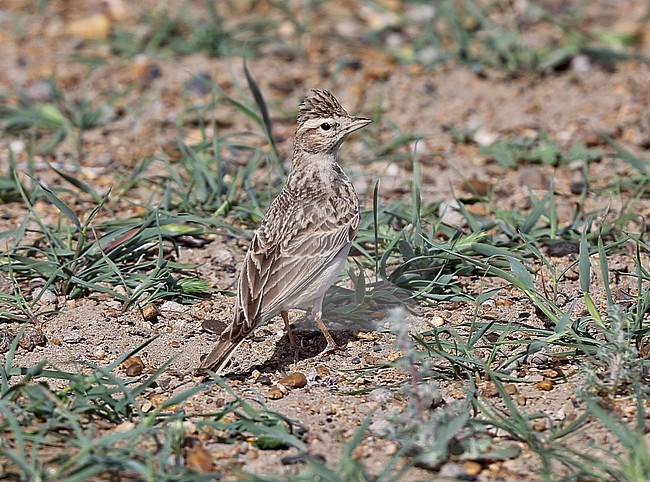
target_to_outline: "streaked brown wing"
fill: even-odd
[[[357,213],[344,225],[335,225],[324,223],[319,226],[311,226],[309,231],[295,230],[299,233],[289,239],[283,239],[281,245],[277,244],[263,246],[256,234],[242,268],[238,292],[236,309],[241,309],[244,316],[240,319],[241,331],[248,332],[254,328],[256,323],[265,321],[276,312],[285,301],[294,299],[321,273],[344,247],[353,239],[359,220]]]

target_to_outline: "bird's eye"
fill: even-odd
[[[332,126],[331,125],[330,123],[325,122],[320,125],[320,128],[325,131],[326,131],[330,130]]]

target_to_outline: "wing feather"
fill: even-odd
[[[359,226],[359,214],[353,189],[347,195],[340,198],[340,206],[334,206],[331,198],[322,203],[293,202],[292,194],[283,190],[272,204],[264,220],[254,236],[240,271],[233,322],[224,330],[216,347],[203,364],[207,368],[225,365],[232,352],[253,329],[271,318],[281,309],[294,307],[292,303],[327,269],[336,256],[349,246]]]
[[[237,300],[245,315],[243,330],[247,332],[275,315],[284,303],[289,303],[316,279],[342,249],[346,248],[352,240],[358,227],[359,219],[358,211],[353,212],[344,224],[337,223],[317,212],[304,212],[308,209],[314,211],[314,206],[294,206],[290,213],[283,213],[283,217],[292,221],[285,223],[292,227],[293,234],[284,232],[279,236],[263,241],[264,225],[257,231],[241,271],[247,275],[241,277]],[[269,211],[267,222],[273,222],[278,213]],[[300,225],[295,224],[295,220],[304,220]]]

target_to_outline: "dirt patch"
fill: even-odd
[[[512,76],[490,68],[477,73],[452,60],[430,67],[401,61],[354,31],[385,20],[378,9],[363,8],[353,15],[341,1],[296,10],[296,23],[315,29],[302,35],[287,18],[247,64],[269,106],[277,149],[286,168],[291,154],[296,107],[309,87],[329,87],[351,114],[374,116],[372,128],[345,143],[340,156],[365,208],[372,211],[374,182],[380,181],[379,204],[410,199],[416,158],[423,205],[432,204],[429,222],[441,215],[452,228],[470,230],[465,217],[452,217],[459,197],[477,217],[511,209],[525,216],[535,209],[534,202],[552,193],[559,226],[581,215],[597,226],[644,234],[644,218],[650,211],[645,185],[608,189],[639,178],[639,168],[612,154],[609,138],[645,160],[650,146],[650,65],[633,60],[602,64],[582,55],[555,72]],[[226,378],[233,392],[211,384],[183,404],[190,420],[217,411],[236,397],[253,400],[302,424],[310,456],[323,458],[333,470],[342,459],[360,461],[369,477],[378,477],[395,454],[395,470],[405,469],[399,480],[539,480],[542,462],[530,441],[568,427],[586,411],[577,393],[585,386],[586,349],[528,342],[534,332],[552,338],[555,326],[521,290],[498,277],[469,274],[449,281],[461,288],[455,301],[366,304],[350,318],[340,313],[354,302],[354,284],[347,278],[338,285],[352,290],[325,310],[342,351],[320,357],[324,341],[303,312],[290,315],[304,346],[297,354],[291,350],[280,319],[255,331],[237,352]],[[0,98],[15,107],[22,96],[39,105],[57,97],[46,80],[51,78],[72,106],[87,102],[97,109],[96,125],[84,131],[76,129],[48,152],[31,151],[31,134],[42,144],[52,136],[39,130],[8,134],[1,144],[0,171],[7,172],[11,164],[56,191],[81,219],[93,208],[92,194],[75,191],[51,167],[80,176],[102,195],[137,173],[143,178],[99,212],[96,221],[128,219],[165,202],[166,191],[151,188],[158,177],[171,176],[178,137],[189,143],[203,138],[205,125],[214,124],[226,145],[223,178],[232,183],[253,155],[254,146],[270,150],[259,125],[226,102],[217,103],[213,112],[205,108],[219,89],[238,98],[247,95],[242,56],[214,57],[201,52],[182,55],[169,43],[133,56],[114,38],[85,39],[69,25],[103,14],[114,34],[148,29],[145,12],[162,7],[156,2],[116,6],[109,13],[91,2],[48,2],[40,11],[25,1],[0,8],[0,40],[6,51],[0,60]],[[194,265],[192,273],[208,282],[216,293],[193,305],[157,300],[153,317],[108,295],[94,292],[72,300],[58,293],[43,297],[34,309],[33,325],[45,335],[46,343],[17,349],[14,364],[25,368],[45,360],[61,370],[83,370],[79,363],[104,367],[154,337],[139,353],[143,373],[129,379],[121,367],[116,373],[132,382],[171,362],[143,399],[168,398],[206,379],[194,371],[218,336],[211,331],[231,321],[234,282],[259,212],[244,205],[247,190],[257,190],[266,203],[278,185],[278,172],[261,165],[250,178],[259,184],[238,186],[228,225],[178,243],[175,261]],[[424,356],[424,346],[403,345],[405,331],[429,344],[467,342],[482,328],[488,334],[448,352],[470,357],[511,378],[506,392],[519,412],[530,415],[530,439],[518,439],[498,425],[486,425],[492,456],[435,459],[431,466],[408,467],[414,451],[400,452],[406,445],[399,432],[409,426],[403,419],[421,394],[403,388],[416,381],[452,415],[478,392],[487,409],[507,420],[512,409],[486,374],[472,378],[455,372],[452,358],[429,352],[428,369],[410,373],[408,364],[392,366],[402,356]],[[284,478],[298,475],[305,465],[300,449],[263,450],[252,440],[236,440],[232,445],[200,439],[216,467],[227,479],[244,478],[243,472]],[[591,314],[580,289],[579,235],[548,256],[551,266],[529,257],[536,286],[577,320]],[[603,153],[588,163],[579,159],[552,165],[517,160],[507,168],[483,147],[514,139],[549,139],[563,156],[576,143]],[[647,251],[628,244],[608,257],[611,292],[623,306],[646,287],[631,275],[650,266]],[[643,2],[624,1],[611,13],[608,2],[593,2],[584,14],[584,26],[628,32],[631,15],[648,8]],[[624,453],[620,440],[600,424],[573,436],[571,448],[586,453]],[[591,297],[600,313],[606,313],[608,296],[596,250],[591,252]],[[266,12],[273,20],[280,10],[260,1],[260,6],[236,6],[224,20],[225,30]],[[28,212],[17,196],[0,205],[0,227],[7,232],[17,229]],[[611,408],[626,421],[633,422],[637,408],[630,394],[613,395]],[[60,209],[43,198],[35,201],[32,209],[49,222],[60,220]],[[306,375],[306,387],[277,389],[279,380],[295,371]],[[44,279],[17,287],[2,276],[0,290],[8,294],[19,288],[32,297]],[[409,28],[388,24],[383,42],[408,39]],[[634,54],[650,57],[650,37],[641,31]],[[572,472],[553,456],[548,472],[559,478]],[[364,423],[367,427],[351,454],[343,454]],[[382,2],[390,12],[413,6],[408,2]],[[479,304],[462,299],[461,294],[484,294]],[[21,324],[7,321],[2,330],[14,334]],[[205,6],[191,3],[192,15],[205,14]],[[144,158],[156,159],[140,172],[136,169]]]

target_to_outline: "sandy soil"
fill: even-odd
[[[561,222],[569,221],[577,199],[571,184],[583,181],[582,165],[571,164],[557,168],[530,164],[508,170],[478,154],[477,145],[455,143],[447,126],[501,139],[546,132],[564,148],[579,140],[595,148],[608,148],[597,133],[604,133],[647,159],[650,146],[650,65],[631,61],[605,66],[582,59],[583,63],[545,76],[510,77],[491,70],[480,76],[451,61],[429,69],[399,63],[386,52],[363,43],[350,25],[363,29],[373,18],[346,13],[344,1],[302,12],[304,22],[313,26],[313,34],[300,36],[298,54],[288,55],[283,37],[266,48],[264,55],[248,59],[248,65],[271,108],[277,145],[285,160],[290,154],[296,106],[309,87],[329,87],[351,113],[375,117],[376,121],[362,137],[352,138],[341,150],[342,163],[357,187],[363,205],[371,208],[373,183],[381,178],[381,199],[408,195],[414,148],[421,166],[423,200],[448,203],[456,196],[468,196],[467,179],[493,190],[490,207],[527,210],[531,193],[543,197],[553,177]],[[187,90],[193,75],[205,74],[234,96],[245,83],[241,57],[215,58],[199,53],[176,58],[163,51],[126,58],[113,55],[105,42],[87,42],[68,32],[70,23],[102,11],[99,2],[52,1],[39,14],[29,2],[0,3],[0,95],[15,100],[19,91],[37,97],[43,79],[53,75],[59,88],[75,97],[102,100],[126,88],[131,89],[117,101],[110,123],[84,133],[82,157],[74,159],[102,193],[141,158],[155,154],[175,141],[180,124],[181,137],[196,133],[186,109],[208,103],[211,94]],[[303,313],[291,314],[305,347],[296,355],[291,351],[280,320],[260,329],[239,349],[227,378],[236,392],[300,421],[309,429],[309,449],[333,464],[366,415],[372,412],[369,430],[354,454],[375,475],[397,445],[382,438],[382,422],[401,412],[410,401],[398,391],[349,392],[403,383],[409,375],[395,368],[363,370],[395,360],[402,351],[394,332],[406,329],[416,334],[430,329],[434,317],[464,333],[477,308],[467,303],[440,302],[432,306],[412,303],[413,314],[393,315],[394,306],[372,306],[367,311],[379,329],[368,333],[330,317],[336,339],[347,349],[325,357],[316,356],[325,344]],[[35,324],[47,337],[47,344],[17,351],[16,363],[25,366],[47,359],[59,368],[74,368],[79,360],[106,365],[153,336],[160,335],[140,353],[145,373],[176,357],[153,392],[167,396],[202,380],[193,370],[218,336],[201,327],[206,320],[212,325],[230,321],[233,299],[226,294],[216,294],[208,300],[189,306],[165,301],[155,319],[146,320],[139,309],[122,310],[121,303],[99,293],[78,299],[49,298]],[[566,423],[581,409],[574,404],[575,389],[580,386],[580,359],[545,357],[522,361],[511,373],[527,381],[514,386],[514,397],[528,413],[539,412],[548,416],[536,429],[543,433],[549,423]],[[210,234],[206,246],[181,249],[181,261],[197,263],[197,272],[225,293],[232,288],[247,240]],[[284,465],[282,459],[298,451],[263,451],[246,442],[223,446],[204,440],[217,468],[236,478],[239,471],[274,474],[297,473],[301,465]],[[456,480],[537,480],[538,462],[527,446],[502,438],[518,446],[520,455],[504,461],[482,462],[478,474],[462,462],[448,462],[435,480]],[[586,211],[609,208],[609,215],[599,217],[601,223],[612,222],[627,200],[619,195],[600,194],[599,188],[632,174],[632,169],[620,160],[606,158],[590,164]],[[507,287],[477,309],[478,320],[500,320],[522,326],[543,327],[544,323],[521,292]],[[587,21],[603,27],[626,27],[646,2],[622,1],[613,13],[607,7],[608,2],[594,2]],[[64,141],[51,155],[34,157],[38,178],[54,186],[61,183],[46,165],[53,161],[64,167],[77,154],[69,141]],[[227,395],[214,385],[186,403],[189,414],[215,410]],[[225,106],[215,114],[225,132],[260,131],[252,123]],[[156,6],[156,1],[126,6],[124,16],[113,22],[113,28],[130,29],[145,28],[138,19],[140,9]],[[308,386],[287,391],[277,400],[270,394],[278,381],[293,371],[306,375]],[[0,229],[13,229],[26,213],[18,203],[0,204]],[[466,381],[440,381],[437,388],[448,405],[464,399]],[[616,446],[605,430],[583,433],[576,445]],[[370,146],[386,145],[403,133],[422,138],[376,157]],[[577,277],[567,277],[559,287],[568,304],[578,297]],[[473,293],[494,289],[495,279],[468,279],[466,289]],[[137,210],[122,202],[99,218],[128,217]],[[595,263],[593,299],[602,307],[606,303]],[[404,480],[430,480],[432,472],[414,467]],[[1,140],[0,170],[5,171],[11,137]],[[609,262],[629,270],[633,265],[633,256],[618,255]],[[636,201],[636,212],[647,216],[650,204],[644,197]],[[323,32],[335,29],[347,42],[329,42]],[[73,60],[83,56],[100,58],[102,63],[94,67]],[[612,289],[632,292],[636,286],[622,278]],[[650,37],[644,36],[638,52],[650,57]],[[497,400],[488,382],[477,380],[480,391]],[[554,259],[562,267],[576,261],[577,253]],[[541,390],[536,382],[554,378],[552,390]],[[44,216],[56,213],[50,205],[36,203]],[[27,165],[25,152],[15,154],[18,166]],[[79,199],[74,206],[82,213],[89,204]],[[3,331],[15,332],[17,324],[4,323]],[[487,356],[490,346],[476,348]]]

